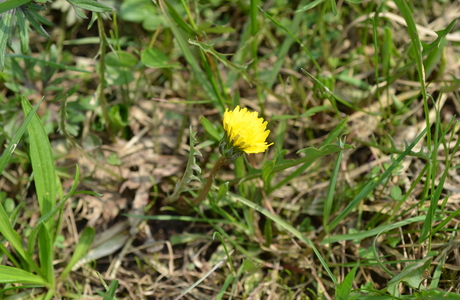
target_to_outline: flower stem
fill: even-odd
[[[226,159],[225,157],[221,156],[214,166],[208,178],[207,179],[205,184],[203,188],[200,192],[198,196],[190,202],[194,205],[199,205],[206,197],[211,187],[214,180],[216,174],[219,169],[225,161]]]

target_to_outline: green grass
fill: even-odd
[[[22,1],[0,2],[0,87],[1,156],[0,163],[0,299],[272,299],[460,299],[457,260],[459,210],[459,106],[458,41],[454,35],[460,28],[451,12],[458,6],[455,1],[307,1],[238,1],[136,0],[112,1],[72,0],[70,10],[60,2],[40,4]],[[247,155],[222,163],[203,202],[196,198],[219,159],[219,141],[224,133],[222,118],[224,111],[239,105],[258,112],[268,123],[270,148],[263,154]]]

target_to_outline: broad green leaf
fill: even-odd
[[[242,264],[245,272],[249,273],[253,273],[262,268],[262,264],[256,263],[250,260],[246,259],[243,258],[243,260]]]
[[[42,278],[38,276],[23,270],[17,268],[6,266],[0,265],[0,283],[7,283],[30,284],[35,284],[45,286],[49,286],[47,282]]]
[[[399,297],[400,295],[398,288],[399,283],[402,282],[412,288],[417,290],[421,288],[424,289],[423,285],[420,284],[424,279],[424,272],[428,267],[430,263],[434,256],[428,256],[416,262],[405,267],[401,273],[391,279],[388,283],[388,291],[391,295],[395,297]]]
[[[176,68],[180,67],[178,63],[169,63],[169,59],[170,60],[168,56],[158,49],[154,48],[155,49],[145,49],[141,54],[141,60],[143,64],[149,67],[154,68]]]
[[[126,67],[130,68],[135,67],[139,60],[136,56],[126,51],[120,50],[117,51],[108,53],[105,58],[105,62],[108,66],[117,67]]]

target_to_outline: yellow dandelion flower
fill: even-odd
[[[266,140],[271,130],[266,130],[267,122],[262,119],[264,118],[259,118],[257,112],[249,112],[246,107],[242,109],[238,106],[232,111],[226,110],[224,114],[223,123],[225,134],[224,138],[220,141],[220,151],[223,156],[228,159],[234,159],[240,156],[243,152],[247,154],[264,152],[272,144],[267,144]]]

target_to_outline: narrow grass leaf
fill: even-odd
[[[387,225],[387,228],[385,228],[374,237],[372,245],[372,249],[373,253],[378,265],[386,272],[391,276],[394,277],[395,275],[388,269],[384,265],[379,258],[378,252],[376,244],[378,239],[381,234],[387,231],[400,227],[400,224],[405,221],[401,221],[391,225]],[[426,218],[426,216],[419,216],[411,219],[415,219],[421,217],[422,217]]]
[[[306,47],[299,39],[299,38],[290,31],[284,26],[267,13],[259,6],[259,8],[265,16],[269,19],[276,25],[285,31],[290,36],[296,41],[309,57],[317,69],[318,73],[319,73],[323,72],[320,66],[311,53]],[[324,1],[325,0],[320,0],[318,4]]]
[[[69,198],[76,193],[77,192],[75,192],[79,182],[79,168],[77,164],[76,166],[76,170],[75,179],[73,184],[69,192],[63,200],[59,202],[55,208],[47,214],[39,218],[35,227],[30,234],[29,238],[28,239],[28,252],[30,256],[32,256],[34,252],[35,244],[35,240],[38,234],[40,228],[42,224],[46,222],[51,218],[58,212],[61,211],[64,205]],[[94,195],[97,196],[99,195]]]
[[[36,113],[30,122],[28,128],[30,148],[30,156],[33,172],[34,170],[34,180],[41,213],[42,216],[47,214],[53,210],[56,205],[56,197],[57,193],[56,184],[57,179],[54,164],[54,160],[50,143],[42,122]],[[34,109],[33,108],[24,96],[21,102],[25,114],[27,114]],[[49,219],[46,224],[49,231],[52,232],[54,228],[54,219]]]
[[[0,14],[4,13],[20,6],[28,3],[32,1],[30,0],[10,0],[8,1],[4,1],[0,3]]]
[[[3,70],[5,61],[5,57],[7,50],[8,40],[10,39],[12,32],[13,24],[14,20],[15,10],[5,12],[0,15],[0,70]],[[13,1],[7,1],[10,2],[15,2]],[[2,4],[4,3],[0,3],[0,5]]]
[[[201,123],[206,132],[216,141],[220,141],[221,139],[221,134],[219,134],[219,133],[213,125],[207,118],[203,117],[200,120]]]
[[[224,66],[233,71],[240,74],[246,81],[250,82],[249,75],[245,72],[248,66],[239,66],[234,63],[230,61],[226,58],[226,55],[220,53],[215,50],[214,50],[212,46],[193,39],[188,39],[188,43],[192,45],[197,46],[203,51],[210,54],[220,61]]]
[[[0,232],[3,236],[11,245],[24,261],[37,272],[40,276],[44,276],[37,264],[32,260],[32,256],[28,255],[23,246],[22,241],[19,235],[13,228],[9,220],[9,218],[2,204],[0,202]]]
[[[231,196],[235,198],[236,200],[253,209],[261,213],[276,223],[276,224],[292,234],[307,245],[312,248],[318,259],[325,270],[335,285],[339,285],[334,275],[329,268],[327,264],[321,255],[321,254],[317,249],[312,241],[306,237],[299,231],[289,224],[284,220],[278,216],[273,214],[255,203],[242,197],[238,195],[232,194]]]
[[[355,278],[356,270],[357,272],[358,265],[356,265],[345,277],[342,283],[339,284],[336,290],[336,295],[338,300],[346,300],[350,299],[350,294],[352,289],[352,285]]]
[[[316,0],[310,3],[311,4],[306,5],[302,8],[297,10],[298,11],[294,11],[297,13],[306,11],[311,9],[325,1],[326,0]]]
[[[321,241],[321,245],[326,244],[349,240],[358,241],[363,240],[363,239],[377,235],[383,232],[391,230],[404,226],[414,223],[421,222],[425,220],[426,216],[422,215],[424,216],[419,216],[411,218],[392,224],[379,226],[371,229],[369,229],[354,233],[338,235],[327,237]]]
[[[189,287],[182,293],[173,300],[178,300],[180,299],[197,286],[204,280],[208,277],[214,272],[225,262],[226,262],[229,257],[234,251],[233,249],[232,251],[230,251],[229,255],[226,255],[226,257],[220,261],[211,269],[199,279]]]
[[[445,180],[446,180],[450,165],[447,165],[445,170],[435,190],[433,195],[431,197],[430,205],[427,212],[427,216],[424,223],[420,233],[419,242],[420,243],[424,241],[432,231],[433,223],[439,200],[444,187]]]
[[[23,12],[21,11],[23,10],[19,10],[16,14],[16,24],[18,29],[18,33],[21,47],[21,53],[23,54],[27,54],[29,50],[29,31],[28,33],[29,28],[25,21],[25,17]]]
[[[334,15],[337,15],[337,6],[335,1],[337,0],[329,0],[329,2],[331,6],[332,11]]]
[[[304,69],[302,67],[302,72],[309,76],[309,77],[315,81],[315,83],[322,87],[323,89],[329,97],[327,98],[330,100],[331,104],[337,113],[337,115],[340,115],[336,102],[337,101],[346,106],[355,110],[360,111],[369,115],[377,115],[376,113],[368,112],[352,104],[338,96],[337,94],[332,91],[322,82],[317,78]]]
[[[332,144],[344,129],[348,119],[345,118],[333,129],[321,146],[320,149],[312,148],[306,148],[298,151],[307,151],[307,156],[303,158],[292,160],[277,159],[280,163],[273,168],[273,172],[276,173],[286,169],[292,167],[302,164],[304,164],[291,174],[281,181],[274,187],[269,190],[271,192],[284,185],[307,169],[317,158],[340,151],[355,148],[351,145],[344,145],[343,149],[339,146],[335,144]],[[261,171],[254,171],[249,175],[235,179],[229,182],[230,185],[239,184],[243,182],[261,177]],[[277,140],[282,140],[285,136],[280,134],[282,131],[276,133]],[[282,150],[280,150],[280,154],[282,154]]]
[[[228,288],[231,282],[235,279],[234,274],[229,274],[226,279],[224,283],[223,283],[221,288],[215,299],[216,300],[221,300],[227,293]],[[227,299],[227,298],[228,297],[224,298]],[[233,294],[232,292],[231,294]]]
[[[86,255],[94,239],[95,234],[95,230],[94,229],[90,227],[86,227],[83,231],[78,243],[70,260],[62,273],[61,272],[60,278],[63,279],[68,275],[76,263],[82,258]]]
[[[412,44],[411,50],[416,64],[423,102],[423,106],[426,128],[430,128],[429,106],[427,96],[425,85],[425,72],[423,62],[422,50],[422,46],[420,41],[415,22],[413,17],[412,12],[408,4],[405,0],[394,0],[394,1],[402,15],[407,25],[408,31]],[[429,190],[433,187],[429,184],[432,174],[432,168],[430,163],[427,170],[427,184],[425,184],[424,189],[421,195],[421,199],[427,197]],[[429,151],[431,151],[431,145],[432,141],[431,136],[431,130],[427,130],[426,144]]]
[[[391,51],[393,47],[393,37],[392,33],[391,28],[387,27],[384,27],[384,36],[383,45],[381,50],[382,64],[382,70],[383,76],[384,76],[388,79],[390,67],[391,57]]]
[[[24,10],[23,11],[25,16],[30,23],[39,34],[48,39],[49,38],[50,38],[49,34],[45,31],[40,22],[37,18],[38,13],[37,13],[32,10],[26,9]]]
[[[2,253],[6,255],[11,262],[12,263],[13,263],[15,267],[20,268],[21,268],[21,266],[20,264],[8,249],[3,245],[2,240],[0,243],[0,253]],[[3,256],[0,256],[1,259],[3,259]]]
[[[288,28],[287,26],[285,31],[289,31],[288,36],[284,40],[276,55],[276,60],[271,69],[268,76],[267,83],[267,87],[271,88],[275,82],[280,72],[281,67],[282,67],[286,57],[288,57],[288,53],[291,47],[295,40],[294,40],[293,36],[297,36],[301,25],[301,21],[304,19],[305,15],[301,14],[295,14],[293,19]],[[307,1],[308,0],[304,0],[299,3],[298,7],[304,6]]]
[[[446,292],[437,290],[433,290],[423,291],[423,290],[418,293],[413,295],[417,298],[414,299],[427,300],[431,299],[442,300],[460,300],[460,296],[458,293]]]
[[[46,279],[50,286],[54,286],[54,279],[55,281],[54,272],[53,260],[54,256],[53,249],[53,244],[51,238],[50,233],[42,223],[39,227],[39,231],[38,246],[39,251],[38,251],[40,262],[40,266],[44,274]]]
[[[49,286],[47,282],[42,278],[38,276],[23,270],[17,268],[6,266],[0,265],[0,283],[5,283],[28,284],[35,284],[43,286]]]
[[[433,229],[431,234],[434,235],[439,231],[446,225],[451,222],[451,220],[459,215],[460,215],[460,210],[457,210],[453,212],[449,216],[441,221],[435,229]]]
[[[284,155],[283,150],[284,140],[286,135],[287,125],[287,121],[285,120],[280,120],[280,121],[275,131],[275,139],[274,143],[275,151],[275,160],[278,161],[284,161],[283,157]]]
[[[32,111],[30,111],[24,121],[24,122],[16,132],[14,136],[10,142],[8,146],[0,158],[0,174],[2,174],[13,153],[26,130],[30,122],[34,116],[36,111],[43,100],[43,98],[42,98]]]
[[[91,73],[91,71],[86,70],[77,68],[72,66],[68,66],[58,63],[57,63],[40,58],[17,54],[9,54],[6,56],[10,57],[21,58],[25,60],[42,63],[46,66],[47,66],[64,70],[69,70],[84,73]]]
[[[171,11],[168,4],[168,10],[165,9],[165,2],[162,0],[158,1],[161,10],[163,14],[169,22],[170,28],[173,33],[180,48],[182,53],[190,66],[195,76],[202,87],[206,93],[211,99],[220,112],[223,113],[224,111],[224,105],[219,101],[219,97],[214,91],[209,81],[206,77],[201,68],[199,63],[193,55],[188,47],[186,40],[173,21],[181,20],[181,18],[177,18]]]
[[[36,20],[42,24],[49,26],[54,26],[53,22],[49,21],[48,19],[38,12],[44,9],[43,7],[35,5],[34,5],[26,7],[28,8],[27,11],[28,11],[34,16]]]
[[[326,231],[327,234],[329,234],[329,220],[330,214],[333,204],[334,199],[335,191],[338,175],[339,170],[342,162],[342,157],[343,151],[339,151],[337,157],[335,164],[328,187],[324,206],[323,217],[323,226]],[[339,141],[340,145],[343,146],[343,142]]]
[[[378,178],[373,179],[369,181],[366,185],[355,197],[348,205],[330,224],[329,230],[331,230],[337,226],[344,218],[348,216],[351,211],[366,197],[384,180],[390,176],[393,171],[399,164],[409,153],[412,149],[420,140],[426,133],[426,129],[424,129],[402,154],[398,156],[389,168]]]
[[[96,1],[84,0],[66,0],[74,6],[87,10],[100,13],[107,12],[111,12],[115,10],[113,7],[100,3]]]
[[[298,176],[303,172],[310,166],[318,159],[325,156],[341,151],[354,148],[352,145],[344,145],[342,146],[335,144],[321,146],[319,149],[311,147],[299,150],[297,153],[304,153],[305,157],[304,158],[288,161],[278,165],[274,166],[273,171],[275,173],[286,169],[292,167],[302,164],[304,164],[280,182],[274,187],[270,189],[270,193],[282,186],[294,178]]]
[[[171,3],[171,1],[165,1],[164,3],[166,6],[169,14],[172,20],[173,20],[178,24],[181,29],[185,31],[188,35],[195,37],[200,35],[200,32],[199,32],[191,25],[185,22],[185,18],[180,14],[178,12],[175,8]],[[188,9],[185,4],[183,8]],[[191,23],[194,20],[190,20]]]
[[[432,277],[431,280],[429,288],[430,290],[435,289],[437,289],[443,272],[445,260],[447,253],[448,252],[444,252],[439,263],[436,267]]]
[[[117,299],[113,296],[115,296],[116,291],[118,287],[118,280],[113,280],[110,285],[109,289],[108,289],[106,294],[104,296],[103,300],[112,300]]]

